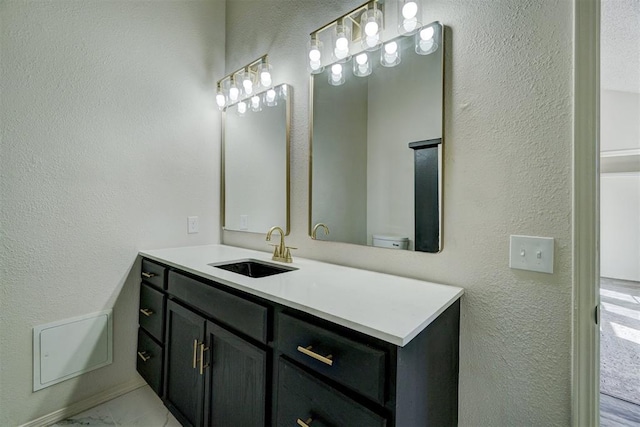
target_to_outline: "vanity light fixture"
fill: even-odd
[[[399,22],[398,31],[400,35],[409,35],[414,34],[416,30],[418,30],[421,25],[419,18],[419,14],[420,10],[417,0],[398,0],[398,18]]]
[[[221,86],[220,80],[217,84],[216,103],[219,109],[223,109],[226,105],[227,103],[227,98]]]
[[[322,57],[323,43],[318,40],[317,35],[313,33],[310,40],[308,44],[308,49],[309,69],[310,73],[315,74],[320,73],[324,71],[324,67],[321,65],[322,61]]]
[[[333,32],[333,58],[340,62],[345,62],[349,59],[351,38],[351,30],[345,23],[343,18],[338,20]]]
[[[230,83],[228,95],[230,103],[234,103],[238,101],[240,97],[240,89],[237,85],[235,76],[231,76],[230,81]]]
[[[392,67],[397,65],[401,62],[399,46],[397,41],[392,41],[385,44],[381,50],[381,65],[388,67]]]
[[[237,112],[239,116],[244,116],[247,111],[247,106],[246,102],[242,101],[237,104]]]
[[[268,61],[268,55],[263,55],[250,63],[227,75],[217,82],[216,103],[219,109],[222,110],[231,105],[238,103],[238,114],[243,115],[247,110],[249,106],[252,111],[260,111],[263,101],[261,97],[258,97],[258,103],[252,99],[259,90],[267,90],[273,87],[273,69],[271,65]],[[242,108],[240,104],[245,104]]]
[[[378,7],[377,2],[374,1],[368,4],[368,9],[362,13],[360,20],[360,27],[364,33],[361,35],[362,49],[371,51],[375,50],[381,46],[381,34],[383,27],[383,13]]]
[[[268,90],[267,91],[265,95],[265,104],[270,107],[272,106],[276,106],[277,104],[277,95],[276,91],[272,88]]]
[[[255,95],[250,98],[250,101],[251,111],[256,112],[258,112],[262,110],[261,105],[262,101],[260,96],[256,95]]]
[[[330,74],[329,75],[328,81],[330,85],[337,86],[341,85],[345,82],[344,69],[341,63],[337,63],[332,65]]]
[[[374,51],[380,49],[380,64],[385,67],[393,67],[401,63],[401,54],[408,54],[407,44],[414,42],[416,54],[428,55],[438,50],[442,35],[442,24],[436,21],[424,26],[421,23],[421,0],[393,0],[397,5],[397,15],[390,9],[392,0],[371,0],[311,33],[307,51],[308,55],[308,69],[311,74],[321,74],[327,67],[329,85],[340,86],[345,82],[345,62],[352,61],[351,69],[355,77],[365,77],[373,73],[374,65],[372,60]],[[384,24],[390,20],[397,23],[397,27],[385,28]],[[416,37],[410,40],[408,36]],[[325,50],[323,40],[327,45]]]
[[[438,35],[434,26],[430,25],[423,28],[415,34],[415,50],[417,54],[422,55],[427,55],[432,53],[436,51],[438,47],[437,38]]]
[[[372,65],[369,56],[367,52],[363,52],[357,55],[353,61],[353,75],[360,77],[364,77],[370,75],[372,72]]]

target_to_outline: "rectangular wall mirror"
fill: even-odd
[[[442,219],[442,167],[444,62],[443,27],[438,21],[424,27],[433,29],[429,54],[417,54],[418,36],[398,37],[385,43],[395,41],[401,63],[394,66],[381,66],[386,46],[367,54],[373,71],[366,77],[355,76],[363,59],[357,54],[341,66],[344,83],[340,83],[331,64],[311,78],[311,169],[309,234],[316,239],[438,253],[441,249]],[[318,222],[328,226],[329,234],[320,229],[313,233]]]
[[[290,134],[290,108],[291,86],[284,84],[256,95],[262,99],[257,108],[252,108],[251,99],[227,107],[223,114],[222,171],[222,223],[225,230],[259,233],[265,233],[273,226],[279,226],[289,233],[289,156]]]

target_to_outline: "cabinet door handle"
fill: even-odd
[[[321,355],[312,351],[312,346],[303,347],[298,345],[297,350],[302,353],[317,360],[330,366],[332,366],[333,362],[332,358],[333,356],[331,354],[324,356]]]
[[[196,339],[194,340],[193,349],[193,368],[196,369],[197,367],[197,354],[198,340]]]
[[[148,309],[144,308],[146,309],[140,309],[139,312],[148,317],[155,313],[152,310]]]
[[[298,418],[297,420],[297,424],[301,427],[310,427],[310,426],[313,421],[313,419],[312,418],[308,418],[306,421],[302,421],[302,420]]]
[[[156,276],[154,273],[142,272],[141,275],[146,278],[152,278]]]
[[[151,356],[147,356],[146,354],[148,353],[145,351],[141,351],[143,352],[137,352],[138,356],[142,359],[143,362],[145,362],[151,358]]]
[[[200,375],[204,375],[204,369],[210,366],[209,365],[209,364],[204,365],[204,352],[210,349],[208,348],[210,347],[205,347],[205,343],[201,343],[203,344],[200,344],[200,369],[199,371]]]

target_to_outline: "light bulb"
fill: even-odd
[[[320,50],[314,48],[309,51],[309,58],[312,62],[316,62],[320,60],[321,56],[321,54]]]
[[[384,48],[386,54],[391,55],[395,54],[397,51],[398,46],[396,42],[390,42],[385,45]]]
[[[251,99],[251,105],[254,109],[259,107],[260,102],[260,98],[257,96],[253,96]]]
[[[370,37],[374,36],[378,34],[379,26],[377,22],[373,21],[366,23],[364,30],[365,34]]]
[[[368,59],[368,58],[367,54],[363,53],[356,56],[356,61],[359,65],[363,65],[367,63]]]
[[[342,72],[342,65],[340,64],[334,64],[331,68],[331,70],[332,74],[336,75],[340,75]]]
[[[274,101],[276,96],[276,93],[274,89],[269,89],[266,94],[266,101],[270,103]]]
[[[225,94],[219,93],[216,96],[216,102],[218,106],[219,107],[221,108],[225,106],[226,102],[226,99],[224,95]]]
[[[239,104],[238,102],[237,109],[239,114],[243,114],[246,113],[247,107],[246,103],[244,102],[240,102]]]
[[[230,100],[235,102],[238,99],[239,95],[239,89],[236,87],[234,86],[229,89],[229,96]]]
[[[418,7],[416,2],[411,1],[406,3],[405,3],[402,8],[402,14],[404,19],[408,20],[413,18],[417,16]]]
[[[272,80],[270,72],[266,71],[262,71],[264,72],[261,72],[260,77],[261,85],[265,87],[267,87],[271,86],[272,82]]]
[[[367,65],[366,64],[364,65],[358,65],[358,69],[361,74],[365,75],[368,71],[369,70]]]
[[[335,45],[336,46],[336,50],[345,51],[343,50],[348,50],[348,41],[346,37],[342,36],[338,38],[337,39]]]
[[[365,43],[368,48],[373,48],[377,46],[379,41],[379,35],[377,34],[374,36],[367,36],[365,39]]]
[[[405,32],[410,33],[414,31],[417,27],[418,26],[418,22],[416,18],[410,18],[412,19],[408,19],[404,20],[402,25]]]
[[[245,78],[247,79],[243,80],[243,84],[244,90],[247,95],[250,95],[253,91],[253,83],[250,78]]]
[[[420,34],[420,39],[425,41],[430,40],[433,38],[434,34],[434,29],[433,27],[429,27],[421,30],[419,34]]]
[[[309,65],[311,70],[315,71],[320,69],[321,67],[321,62],[319,61],[310,61],[310,63]]]
[[[337,48],[335,49],[334,50],[334,54],[336,58],[336,59],[341,60],[347,57],[348,55],[348,50],[340,50]]]

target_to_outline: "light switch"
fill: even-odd
[[[510,235],[510,251],[509,264],[510,268],[517,269],[548,273],[553,273],[554,255],[554,239],[545,237],[524,236],[518,235]]]
[[[240,230],[248,230],[248,215],[240,215]]]

